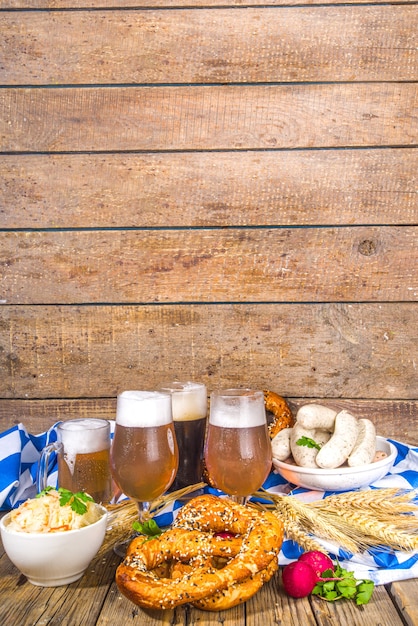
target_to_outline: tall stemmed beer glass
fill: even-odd
[[[154,391],[124,391],[117,398],[116,422],[111,454],[111,468],[114,481],[124,494],[130,497],[137,503],[140,523],[148,520],[150,503],[164,493],[175,479],[178,463],[178,451],[173,422],[171,398],[170,394]],[[125,556],[127,547],[132,537],[116,545],[113,550],[121,556]]]
[[[244,504],[249,496],[262,486],[269,473],[272,461],[271,444],[268,433],[263,391],[247,389],[228,389],[212,392],[210,400],[210,411],[207,435],[205,443],[205,461],[208,472],[216,487],[228,494],[237,502]]]

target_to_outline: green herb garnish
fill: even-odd
[[[58,492],[60,496],[59,501],[60,506],[69,505],[74,512],[80,515],[86,514],[87,510],[87,502],[94,502],[93,498],[89,495],[84,492],[80,492],[74,493],[68,490],[63,488],[59,488]],[[36,497],[41,497],[47,495],[49,492],[55,490],[50,485],[40,492]]]
[[[152,539],[162,534],[163,532],[153,518],[142,523],[138,521],[133,522],[132,527],[135,531],[145,536],[144,542]]]
[[[311,594],[317,595],[326,600],[332,602],[343,598],[355,600],[357,605],[367,604],[371,598],[374,589],[374,585],[373,581],[367,579],[357,580],[352,572],[345,570],[338,563],[333,572],[332,568],[325,571],[321,574],[321,580],[317,582]]]
[[[308,437],[304,436],[301,436],[296,442],[297,445],[301,446],[305,446],[311,448],[315,448],[319,450],[321,449],[321,446],[312,439]]]
[[[44,496],[48,494],[48,492],[53,491],[54,491],[54,488],[50,486],[48,486],[36,495],[36,498],[39,498]]]

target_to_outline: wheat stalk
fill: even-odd
[[[326,552],[322,545],[314,539],[296,523],[287,521],[284,524],[284,529],[286,537],[296,543],[300,546],[306,551],[315,551]]]
[[[261,490],[255,495],[273,501],[275,511],[289,533],[288,537],[295,540],[306,549],[307,538],[309,534],[338,543],[342,548],[354,553],[378,546],[384,549],[409,551],[418,548],[418,507],[413,501],[418,496],[415,490],[401,490],[394,488],[342,493],[309,503],[303,503],[294,496],[274,494]],[[298,531],[301,536],[297,539]]]
[[[350,508],[359,508],[362,510],[366,506],[371,509],[377,511],[379,516],[385,511],[392,513],[417,513],[417,506],[413,501],[417,496],[417,490],[401,490],[397,488],[386,488],[384,489],[343,493],[330,496],[321,501],[321,509],[328,509],[335,510],[336,507],[344,507],[347,503]],[[311,506],[316,506],[318,502],[314,502]]]

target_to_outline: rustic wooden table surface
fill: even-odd
[[[52,588],[42,588],[31,585],[12,564],[1,546],[0,567],[0,624],[7,626],[14,624],[21,626],[89,626],[110,624],[152,626],[166,624],[175,626],[197,624],[204,626],[219,624],[223,626],[277,626],[281,625],[316,626],[336,626],[340,625],[361,626],[394,626],[418,624],[418,579],[413,579],[375,588],[372,599],[368,605],[359,608],[351,601],[328,603],[316,597],[295,600],[286,596],[281,587],[280,572],[247,603],[224,612],[208,613],[186,606],[174,610],[147,612],[133,604],[119,593],[114,581],[115,571],[120,559],[111,549],[98,555],[80,580],[67,586]]]

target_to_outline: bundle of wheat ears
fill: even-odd
[[[395,487],[362,491],[345,492],[307,503],[292,495],[276,494],[263,490],[258,491],[248,505],[264,509],[271,510],[284,524],[286,538],[295,541],[305,550],[316,550],[327,552],[316,539],[322,539],[333,542],[346,551],[356,553],[375,547],[380,549],[406,551],[418,549],[418,490],[400,490]],[[131,501],[127,501],[110,509],[110,524],[102,550],[108,549],[113,542],[130,534],[133,522],[137,519],[137,506]],[[151,517],[157,514],[174,501],[204,487],[206,483],[200,483],[185,489],[168,494],[153,503],[150,513]]]
[[[396,488],[385,488],[363,491],[344,492],[308,503],[301,502],[296,496],[269,493],[262,490],[255,495],[272,502],[272,510],[284,523],[286,537],[293,540],[306,550],[325,550],[315,541],[315,537],[333,542],[349,552],[354,553],[362,552],[370,548],[377,547],[381,549],[407,551],[418,549],[418,505],[415,501],[418,494],[417,490],[400,490]]]

